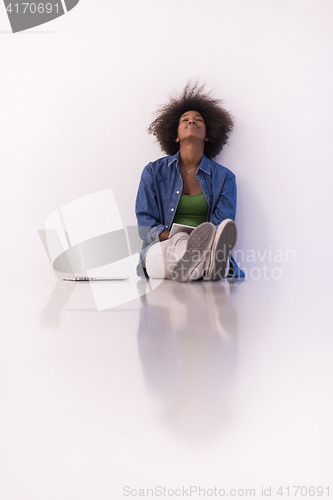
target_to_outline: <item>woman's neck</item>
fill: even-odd
[[[204,152],[204,151],[201,145],[197,145],[193,144],[194,145],[188,145],[180,148],[180,161],[183,166],[188,170],[190,170],[198,167],[201,162]]]

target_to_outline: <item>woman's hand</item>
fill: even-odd
[[[166,230],[163,230],[161,234],[160,232],[159,239],[160,241],[164,241],[169,238],[170,231]]]

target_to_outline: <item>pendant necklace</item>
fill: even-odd
[[[198,170],[196,169],[186,170],[188,169],[184,167],[181,163],[182,162],[179,162],[181,167],[185,169],[189,175],[191,171]]]

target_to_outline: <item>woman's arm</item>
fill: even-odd
[[[236,209],[237,191],[235,175],[230,172],[223,184],[221,190],[216,199],[213,198],[212,212],[211,214],[210,221],[217,227],[224,220],[229,218],[235,220],[236,213]]]
[[[169,237],[170,231],[166,230],[163,230],[161,234],[159,235],[159,239],[160,241],[164,241],[168,239]]]
[[[139,235],[142,240],[146,240],[149,245],[159,236],[162,237],[161,241],[167,239],[169,231],[166,230],[166,226],[161,223],[153,175],[151,170],[152,168],[149,163],[144,169],[142,173],[136,200],[136,214],[138,225]]]

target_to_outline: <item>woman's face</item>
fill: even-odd
[[[188,111],[181,116],[179,120],[178,131],[176,142],[178,142],[188,138],[196,138],[203,141],[207,140],[206,135],[206,128],[204,120],[201,114],[196,111],[192,110]]]

